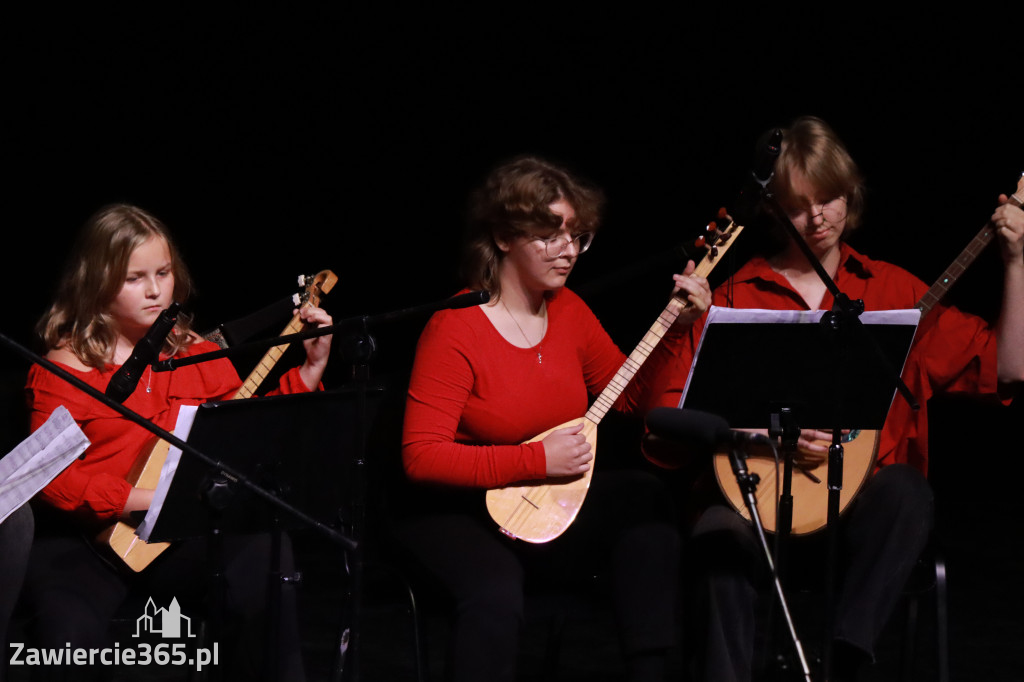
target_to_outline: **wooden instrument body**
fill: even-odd
[[[171,544],[167,542],[159,542],[147,543],[136,535],[135,527],[123,521],[119,521],[105,529],[96,537],[101,546],[107,546],[132,570],[138,572],[147,566]],[[138,459],[126,479],[135,488],[156,489],[161,471],[168,455],[170,444],[162,439],[154,439],[148,449],[148,454]]]
[[[827,477],[828,462],[826,456],[812,466],[803,467],[793,464],[791,483],[791,492],[793,500],[791,534],[803,535],[812,533],[826,526],[828,494]],[[844,443],[843,472],[843,485],[840,494],[840,513],[846,509],[869,478],[877,456],[880,431],[860,431],[850,433],[851,438]],[[766,532],[775,532],[777,528],[777,514],[776,501],[781,493],[779,482],[783,463],[776,464],[774,457],[748,455],[746,462],[749,473],[758,474],[759,480],[755,495],[760,518]],[[745,518],[750,520],[750,514],[732,469],[728,453],[717,453],[714,458],[714,470],[719,486],[731,505]]]
[[[502,488],[503,493],[499,495],[488,495],[486,500],[488,512],[499,525],[500,530],[507,535],[535,543],[548,542],[564,532],[575,519],[582,505],[592,478],[593,466],[583,474],[570,477],[545,479],[542,483],[532,482]],[[561,424],[531,439],[527,443],[541,441],[553,431],[583,424],[582,434],[591,447],[591,452],[596,458],[598,424],[584,417]]]

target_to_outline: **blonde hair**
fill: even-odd
[[[131,255],[139,246],[154,237],[164,240],[169,249],[174,279],[173,300],[183,303],[191,293],[191,278],[165,226],[157,218],[137,207],[125,204],[113,204],[100,209],[86,223],[79,234],[49,310],[42,316],[36,328],[47,349],[65,348],[71,351],[86,365],[100,369],[110,362],[118,334],[117,324],[108,311],[124,284]],[[190,343],[190,315],[179,314],[176,326],[164,344],[163,353],[174,353]]]
[[[791,176],[794,170],[800,172],[819,191],[830,197],[845,197],[847,201],[847,220],[844,235],[857,227],[863,214],[865,189],[863,178],[857,166],[839,137],[829,125],[819,118],[807,116],[796,119],[783,133],[783,139],[771,188],[783,206],[793,205],[795,199],[791,194]]]

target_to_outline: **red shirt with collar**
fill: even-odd
[[[998,387],[995,331],[983,320],[948,306],[937,305],[922,320],[902,374],[902,379],[920,404],[920,410],[914,411],[900,395],[893,401],[880,437],[877,466],[907,462],[926,474],[928,465],[928,399],[935,394],[966,394],[996,398]],[[863,256],[843,242],[840,246],[840,266],[834,279],[838,288],[852,299],[862,299],[868,311],[912,308],[929,287],[902,268]],[[713,305],[726,307],[785,310],[808,310],[806,303],[783,276],[774,271],[763,257],[755,257],[713,293]],[[659,406],[678,406],[695,350],[706,321],[706,315],[691,327],[690,334],[664,339],[675,360],[654,389],[660,393]],[[831,310],[833,302],[832,294],[827,291],[820,307]]]

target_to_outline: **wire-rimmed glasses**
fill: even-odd
[[[570,243],[574,245],[578,256],[588,250],[593,240],[594,232],[584,232],[573,234],[566,231],[560,231],[549,238],[536,237],[544,246],[546,254],[548,258],[555,259],[563,255],[566,251]]]

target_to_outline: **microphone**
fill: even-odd
[[[772,440],[764,435],[732,430],[724,418],[714,414],[697,410],[662,407],[651,409],[646,418],[646,425],[651,434],[664,439],[685,443],[695,450],[693,454],[705,456],[712,454],[718,447],[725,446],[742,448],[751,444],[773,446]]]
[[[490,296],[489,292],[484,290],[479,290],[453,296],[445,300],[441,305],[443,309],[455,309],[471,307],[489,302]]]
[[[165,340],[175,325],[180,303],[172,302],[170,306],[161,312],[157,319],[144,336],[135,346],[130,356],[114,374],[105,391],[106,396],[118,402],[123,402],[133,393],[147,366],[153,364],[158,359],[160,350]]]
[[[754,157],[751,170],[743,185],[736,202],[736,207],[733,213],[740,220],[746,222],[752,219],[766,194],[768,185],[774,175],[775,163],[780,152],[783,135],[781,128],[772,128],[761,135],[756,143]]]
[[[765,132],[758,140],[755,147],[755,157],[752,172],[753,179],[763,190],[773,178],[775,164],[780,152],[783,135],[781,128],[774,128]]]

